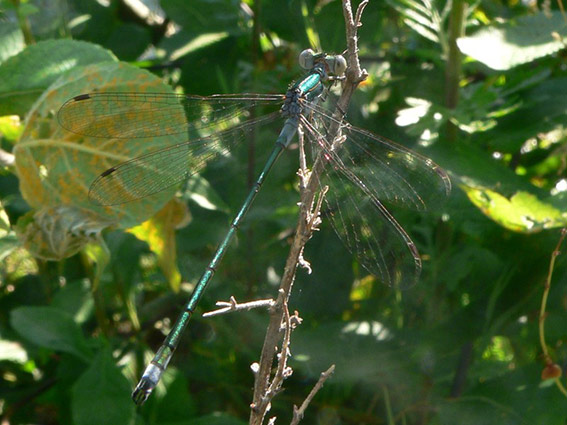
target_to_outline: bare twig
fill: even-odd
[[[280,290],[274,306],[270,310],[270,319],[266,333],[259,363],[253,365],[255,379],[253,401],[251,405],[250,425],[261,425],[270,407],[271,400],[281,388],[280,384],[290,370],[285,363],[289,354],[289,335],[292,328],[287,303],[294,281],[298,264],[307,264],[302,256],[304,247],[319,223],[319,213],[324,193],[315,201],[316,195],[321,189],[319,177],[323,171],[324,162],[320,157],[315,160],[310,174],[302,161],[299,173],[300,179],[300,212],[294,238],[292,242],[280,284]],[[358,57],[357,30],[361,23],[361,15],[369,0],[363,0],[359,5],[356,13],[353,17],[350,0],[342,0],[346,27],[347,45],[347,66],[346,78],[343,82],[343,90],[334,113],[334,127],[330,128],[327,133],[334,142],[340,143],[340,124],[354,91],[358,84],[366,78],[367,73],[361,69]],[[277,347],[280,341],[282,342],[277,369],[274,378],[270,381],[273,364],[278,352]],[[304,411],[300,408],[297,415],[302,416]],[[276,418],[271,418],[270,423],[274,422]],[[301,146],[302,156],[304,151]]]
[[[229,302],[221,301],[217,301],[216,305],[221,308],[203,314],[202,317],[211,317],[220,315],[232,312],[241,311],[248,311],[255,308],[271,308],[275,305],[275,301],[272,299],[264,299],[258,300],[242,303],[238,303],[232,295]]]
[[[318,381],[304,401],[298,409],[294,404],[293,418],[290,425],[296,425],[300,422],[304,415],[306,409],[316,394],[322,387],[325,382],[335,370],[335,365],[331,365],[325,372],[322,372]]]

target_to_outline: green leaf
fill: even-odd
[[[215,189],[210,184],[208,181],[198,174],[193,174],[188,180],[185,186],[185,190],[183,194],[183,199],[188,199],[194,202],[202,208],[209,210],[217,210],[225,213],[229,213],[230,209]]]
[[[10,57],[21,51],[25,47],[23,35],[16,22],[2,21],[2,25],[0,25],[0,64]]]
[[[71,40],[49,40],[30,45],[17,55],[11,57],[0,65],[0,115],[16,115],[24,116],[35,101],[45,89],[64,73],[83,65],[116,60],[112,53],[96,45],[84,42]]]
[[[70,315],[66,313],[51,307],[21,307],[12,311],[10,315],[10,322],[12,327],[21,335],[28,340],[36,345],[54,350],[72,354],[86,361],[93,355],[81,330]]]
[[[75,281],[69,281],[54,294],[51,305],[61,311],[64,311],[73,316],[74,320],[78,323],[84,323],[91,315],[93,308],[93,298],[91,293],[90,282],[86,279]]]
[[[441,23],[441,18],[433,3],[429,2],[423,2],[423,4],[419,2],[410,0],[387,0],[387,3],[404,16],[404,23],[417,33],[435,43],[439,43],[439,37],[438,35],[441,31],[440,27]]]
[[[550,204],[539,200],[535,195],[525,192],[520,191],[511,196],[509,199],[497,192],[487,188],[462,185],[462,187],[473,204],[477,206],[483,213],[501,225],[513,231],[531,233],[554,227],[561,227],[567,225],[567,212],[562,212]]]
[[[567,26],[562,15],[558,10],[550,13],[540,12],[534,15],[521,17],[514,21],[510,21],[502,25],[483,28],[471,36],[458,39],[457,44],[462,52],[493,69],[498,70],[507,70],[517,66],[554,53],[565,47],[562,41],[553,37],[552,33],[556,32],[563,36],[567,35]]]
[[[96,357],[89,368],[77,381],[73,387],[71,405],[73,420],[74,425],[100,425],[133,424],[135,419],[135,406],[130,397],[131,389],[129,383],[115,363],[109,350],[103,350]]]
[[[240,32],[238,25],[238,19],[240,11],[240,5],[238,1],[232,0],[193,0],[189,2],[185,0],[163,0],[159,3],[169,17],[188,31],[194,34],[199,34],[226,31],[233,33]]]
[[[24,198],[37,212],[31,214],[19,227],[19,235],[28,250],[43,259],[62,259],[74,254],[89,242],[96,241],[101,230],[113,224],[128,228],[145,220],[159,210],[176,191],[176,186],[140,201],[112,207],[101,207],[93,205],[88,199],[88,189],[93,180],[111,166],[156,149],[185,140],[183,135],[157,137],[150,140],[140,139],[101,142],[99,138],[87,138],[66,131],[60,126],[54,113],[67,100],[79,94],[96,90],[104,91],[171,92],[170,88],[150,73],[122,63],[107,62],[73,70],[53,84],[37,102],[28,117],[23,135],[15,147],[16,169],[20,182],[20,190]]]

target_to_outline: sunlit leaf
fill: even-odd
[[[371,294],[376,281],[372,275],[369,275],[364,278],[354,283],[351,290],[350,297],[351,301],[361,301],[369,298]]]
[[[470,36],[457,39],[458,46],[463,53],[496,70],[507,70],[514,67],[554,53],[565,47],[561,40],[553,37],[553,33],[556,32],[565,37],[567,33],[567,26],[562,15],[559,11],[549,12],[542,12],[528,16],[524,16],[514,21],[510,21],[502,25],[486,27]]]
[[[508,198],[493,190],[481,187],[471,187],[462,185],[462,187],[473,204],[477,206],[484,214],[501,225],[513,231],[530,233],[549,228],[565,226],[567,223],[567,213],[563,213],[558,209],[550,204],[540,200],[535,196],[529,193],[520,191]]]
[[[1,136],[10,141],[13,142],[17,140],[23,131],[23,127],[19,118],[17,115],[13,115],[7,116],[0,117],[0,136]]]
[[[178,292],[181,281],[181,276],[176,263],[176,253],[175,230],[186,225],[190,220],[189,212],[185,204],[174,198],[167,203],[161,210],[150,219],[139,225],[128,230],[139,239],[147,242],[150,248],[158,256],[158,264],[168,280],[172,289]]]
[[[8,361],[20,363],[25,363],[28,359],[28,355],[26,351],[22,346],[22,345],[16,342],[8,341],[4,340],[0,340],[0,361]]]

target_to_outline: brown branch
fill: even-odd
[[[323,170],[324,162],[320,157],[315,160],[311,174],[304,167],[304,161],[300,159],[302,167],[299,172],[300,178],[300,212],[294,238],[292,242],[280,284],[279,292],[274,306],[270,308],[270,316],[259,363],[253,367],[255,377],[253,401],[251,405],[250,425],[261,425],[270,407],[271,400],[281,388],[287,366],[282,366],[289,356],[289,335],[292,329],[287,308],[287,304],[294,281],[298,265],[306,263],[302,257],[304,247],[319,223],[319,210],[321,206],[322,197],[315,203],[316,195],[321,189],[319,177]],[[358,56],[357,30],[361,23],[361,16],[369,0],[364,0],[359,4],[356,14],[352,15],[352,8],[349,0],[343,0],[343,9],[345,21],[347,42],[347,67],[342,93],[333,116],[336,120],[334,128],[329,129],[329,135],[340,136],[340,123],[347,108],[351,97],[358,84],[367,77],[367,73],[361,69]],[[282,340],[282,348],[279,353],[280,357],[274,378],[270,381],[273,363],[278,352],[277,345]],[[300,407],[298,415],[303,413]],[[272,424],[275,418],[271,418]]]

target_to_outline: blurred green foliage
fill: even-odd
[[[246,183],[272,144],[258,136],[252,156],[245,150],[211,166],[179,195],[186,208],[162,198],[143,205],[136,215],[99,222],[85,212],[85,191],[96,174],[89,174],[93,155],[76,156],[71,166],[59,163],[74,146],[53,120],[58,106],[68,97],[108,86],[140,91],[153,84],[187,93],[284,92],[289,82],[301,75],[295,58],[306,47],[341,53],[346,47],[341,2],[306,0],[139,0],[0,0],[0,146],[7,157],[0,173],[0,411],[5,424],[242,424],[248,416],[253,382],[250,364],[257,361],[268,319],[264,310],[207,319],[195,316],[164,380],[144,407],[136,410],[128,396],[153,350],[157,348],[246,193]],[[567,401],[553,381],[540,379],[545,363],[539,343],[538,316],[549,261],[567,217],[566,132],[567,66],[563,37],[567,36],[567,24],[557,4],[544,1],[476,1],[459,13],[460,0],[371,0],[363,16],[359,36],[361,62],[370,75],[354,96],[348,121],[408,146],[434,159],[450,173],[454,189],[447,203],[426,214],[393,211],[416,242],[425,264],[420,284],[404,292],[394,292],[367,274],[341,244],[326,222],[308,245],[304,256],[313,266],[312,276],[299,269],[291,304],[305,320],[292,336],[292,374],[269,413],[286,423],[324,370],[336,363],[336,372],[311,403],[303,424],[566,424]],[[207,311],[233,295],[240,301],[274,296],[297,217],[297,151],[291,149],[275,167],[216,275],[199,311]],[[546,341],[552,361],[567,368],[567,267],[561,255],[556,264],[545,317]],[[450,29],[458,22],[464,31],[457,40]],[[123,229],[153,215],[151,220],[132,230]]]

